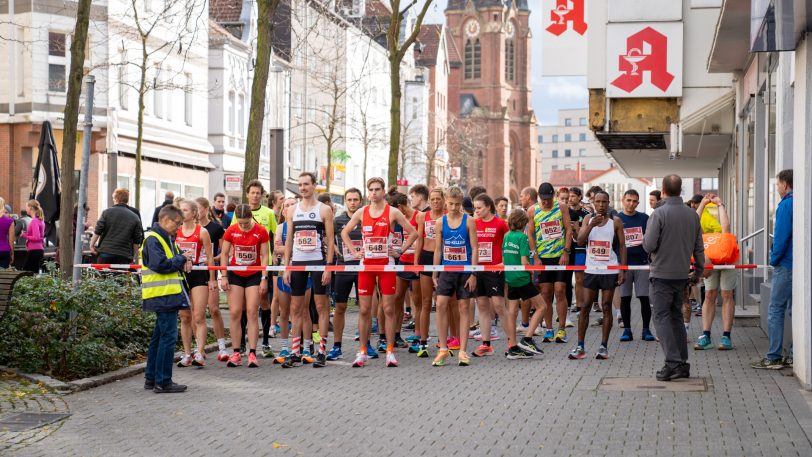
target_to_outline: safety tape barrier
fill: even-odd
[[[479,265],[475,266],[469,265],[460,266],[438,265],[315,265],[279,266],[210,266],[201,265],[192,267],[193,270],[240,271],[270,271],[281,272],[285,271],[314,272],[324,271],[335,272],[453,272],[484,272],[525,271],[585,271],[587,266],[533,265],[497,265],[487,266]],[[141,265],[133,264],[79,264],[75,267],[102,270],[135,270],[142,269]],[[735,265],[706,265],[705,269],[723,270],[740,269],[753,269],[770,268],[770,265],[744,264]],[[589,267],[590,270],[650,270],[650,265],[620,265],[612,266]]]

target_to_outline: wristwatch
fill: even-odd
[[[562,250],[568,254],[572,253],[571,252],[571,249],[570,248],[566,248],[566,247]]]

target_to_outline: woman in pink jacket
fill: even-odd
[[[26,241],[27,257],[23,270],[30,271],[35,273],[39,272],[44,253],[44,239],[45,225],[43,221],[43,212],[39,203],[37,200],[30,200],[27,204],[27,212],[32,218],[26,231],[21,235]]]

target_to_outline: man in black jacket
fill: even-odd
[[[155,208],[151,222],[151,226],[157,223],[160,211],[162,209],[166,206],[172,205],[175,197],[173,192],[167,191],[165,194],[165,199],[163,203],[159,206]]]
[[[132,263],[135,251],[141,244],[143,240],[143,229],[140,218],[128,208],[129,192],[126,188],[117,188],[113,194],[114,206],[104,210],[96,224],[90,245],[91,253],[98,256],[97,263],[121,264],[128,264]]]

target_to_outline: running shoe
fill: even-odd
[[[287,348],[283,348],[278,355],[273,361],[273,364],[281,364],[285,362],[286,358],[290,356],[290,352]]]
[[[394,352],[387,352],[386,357],[386,367],[398,367],[398,363],[395,356]]]
[[[385,339],[379,339],[378,342],[377,347],[377,351],[381,353],[385,353],[387,349],[387,343]]]
[[[559,329],[556,333],[555,338],[555,342],[558,343],[567,343],[568,339],[566,331],[562,329]]]
[[[518,347],[527,352],[534,354],[543,354],[543,350],[536,345],[535,341],[531,338],[522,338],[518,343]]]
[[[751,367],[757,369],[766,369],[779,370],[785,367],[784,362],[780,359],[771,360],[767,358],[764,358],[751,364]]]
[[[284,361],[281,365],[282,368],[291,368],[299,366],[302,360],[300,356],[296,353],[292,353],[286,357]]]
[[[689,303],[691,307],[692,310],[695,311],[699,309],[700,309],[700,307],[696,299],[689,299]]]
[[[472,338],[481,341],[482,338],[481,331],[479,328],[473,330],[469,330],[469,338]]]
[[[417,353],[417,357],[420,358],[428,358],[429,356],[429,352],[426,346],[421,345],[420,348]]]
[[[697,341],[693,348],[696,350],[708,350],[714,348],[711,338],[703,334]]]
[[[412,317],[412,313],[408,311],[405,311],[403,315],[403,322],[405,322],[409,321]]]
[[[420,349],[420,344],[416,342],[409,346],[408,351],[410,353],[419,353]]]
[[[732,342],[729,336],[722,336],[720,340],[720,344],[718,346],[718,350],[732,350],[733,348]]]
[[[543,336],[542,342],[547,343],[552,342],[554,338],[554,334],[553,330],[549,329],[551,330],[546,330]]]
[[[275,329],[275,327],[271,327],[270,329],[269,327],[269,337],[272,338],[276,338],[277,333]]]
[[[395,347],[401,348],[405,348],[409,347],[409,344],[399,336],[397,336],[395,340]]]
[[[379,356],[377,352],[368,341],[366,348],[367,356],[370,358],[375,359],[379,358]]]
[[[650,329],[648,329],[644,328],[642,332],[642,339],[645,341],[657,341],[656,337],[651,333]]]
[[[224,349],[223,349],[218,352],[217,360],[222,362],[226,362],[229,360],[229,356],[226,350]]]
[[[492,328],[491,326],[490,337],[490,341],[495,341],[500,339],[498,332],[495,327],[494,325]]]
[[[544,324],[537,326],[535,330],[534,331],[534,336],[541,336],[544,334],[545,330]]]
[[[281,328],[279,324],[278,323],[274,325],[274,330],[276,334],[279,334],[281,332]]]
[[[448,350],[444,350],[442,349],[440,350],[439,350],[435,358],[432,363],[432,366],[439,367],[441,367],[445,365],[445,363],[446,359],[450,356]]]
[[[478,329],[480,329],[480,326],[479,321],[475,321],[474,325],[470,326],[469,329],[471,331]]]
[[[568,317],[565,321],[565,326],[566,328],[570,328],[574,327],[574,325],[573,321],[569,318]]]
[[[598,302],[594,302],[592,306],[592,312],[602,312],[601,306],[600,306]]]
[[[360,352],[356,354],[356,357],[352,365],[352,367],[361,368],[359,367],[364,367],[368,359],[367,355],[361,352]]]
[[[339,360],[343,358],[343,353],[340,347],[333,346],[333,347],[329,352],[326,357],[329,361]]]
[[[354,341],[359,341],[360,338],[359,333],[356,329],[356,331],[354,337]]]
[[[414,320],[410,320],[403,325],[402,328],[408,330],[414,330],[416,325]]]
[[[623,334],[620,336],[619,341],[622,342],[628,342],[633,341],[633,334],[631,329],[629,328],[625,328]]]
[[[233,352],[228,361],[227,366],[230,367],[237,367],[242,365],[242,357],[240,353],[238,352]]]
[[[420,340],[420,336],[418,335],[414,335],[414,334],[405,338],[405,341],[409,343],[413,343],[421,341]]]
[[[371,333],[375,334],[378,333],[379,333],[379,329],[377,320],[374,320],[371,329]]]
[[[473,356],[476,357],[480,357],[491,356],[495,353],[492,347],[488,345],[483,344],[479,346],[473,351]]]
[[[254,352],[249,352],[247,359],[248,359],[248,367],[251,368],[255,368],[259,367],[256,355]]]
[[[205,366],[205,355],[199,352],[196,352],[192,361],[192,365],[201,368]]]
[[[307,350],[304,350],[301,356],[301,360],[303,364],[309,364],[313,363],[314,359],[313,359],[311,351]]]
[[[568,354],[568,358],[571,360],[577,360],[584,359],[586,355],[585,351],[583,346],[577,346]]]
[[[464,351],[460,351],[458,355],[458,365],[461,366],[469,366],[470,364],[470,359],[466,352]]]
[[[460,341],[457,337],[451,337],[447,342],[448,349],[451,350],[459,350],[461,342]]]
[[[262,345],[262,354],[264,358],[273,358],[275,355],[270,345]]]
[[[510,360],[527,359],[533,357],[533,354],[523,350],[518,346],[513,346],[508,350],[506,354],[506,358]]]
[[[326,360],[327,356],[324,352],[319,352],[316,356],[312,366],[315,368],[321,368],[326,366]]]
[[[528,328],[530,326],[519,323],[516,328],[517,333],[519,333],[524,334]]]
[[[192,356],[189,354],[183,354],[177,364],[177,367],[188,367],[192,365]]]
[[[621,316],[617,316],[617,323],[620,328],[625,328],[625,324],[622,320],[622,318]]]
[[[603,360],[607,360],[609,357],[608,350],[605,346],[600,346],[596,354],[596,359]]]
[[[603,317],[600,317],[596,319],[596,320],[592,325],[592,326],[599,327],[603,325]]]

